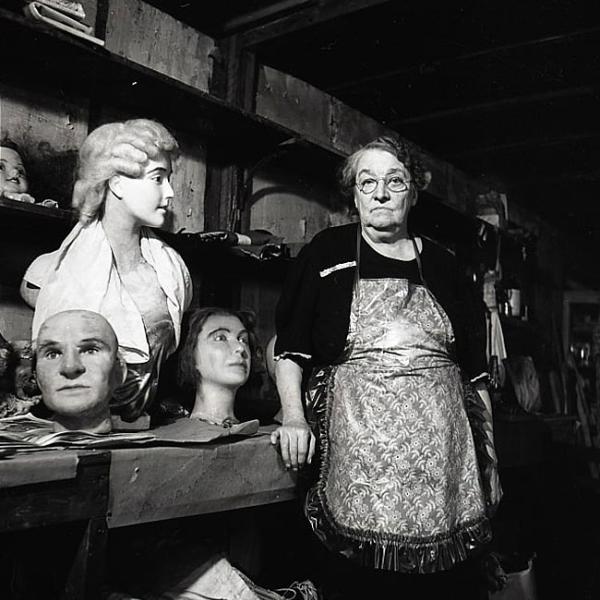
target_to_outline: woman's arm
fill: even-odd
[[[279,442],[282,458],[286,467],[295,470],[307,463],[311,463],[315,450],[316,440],[308,425],[304,415],[301,386],[302,378],[302,368],[292,360],[283,358],[277,361],[275,365],[276,383],[279,395],[281,399],[283,417],[282,424],[271,436],[271,442],[274,446]]]

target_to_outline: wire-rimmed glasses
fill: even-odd
[[[391,192],[403,192],[408,190],[410,185],[410,180],[406,180],[397,174],[378,178],[372,177],[367,177],[355,183],[357,188],[365,195],[372,194],[376,189],[379,181],[383,181],[386,188]]]

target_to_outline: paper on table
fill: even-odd
[[[206,443],[221,438],[233,436],[251,436],[257,433],[259,426],[259,421],[255,419],[226,427],[210,423],[199,419],[189,418],[179,419],[171,424],[159,427],[153,430],[157,442],[164,443],[190,444],[199,443]]]
[[[0,458],[20,453],[55,448],[113,448],[130,445],[163,444],[190,444],[207,443],[222,438],[234,438],[238,436],[251,436],[257,433],[259,426],[259,420],[248,421],[226,427],[209,423],[198,419],[180,419],[172,424],[159,427],[149,432],[97,434],[78,430],[55,432],[51,421],[38,418],[30,414],[0,419]]]
[[[29,450],[47,447],[115,447],[132,443],[146,443],[154,440],[155,436],[147,432],[139,433],[120,433],[98,434],[79,430],[69,431],[54,431],[54,422],[38,418],[30,414],[0,419],[0,449],[8,449]]]

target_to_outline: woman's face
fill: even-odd
[[[362,154],[357,162],[354,192],[354,201],[359,214],[362,226],[382,231],[391,231],[406,225],[408,215],[410,210],[416,201],[416,193],[410,185],[411,177],[407,169],[395,156],[383,150],[375,149],[369,149]],[[393,178],[399,178],[408,184],[408,189],[399,192],[391,191],[386,184]],[[369,180],[377,181],[374,191],[367,193],[361,191],[359,186]]]
[[[142,177],[133,178],[123,175],[119,176],[118,192],[124,207],[138,225],[150,227],[160,227],[164,224],[174,193],[169,180],[172,172],[170,159],[162,152],[155,160],[149,160],[146,165]]]
[[[201,384],[211,384],[236,389],[243,385],[249,378],[251,363],[249,341],[249,335],[239,318],[232,315],[212,315],[206,321],[197,339],[194,355],[195,366],[200,375]]]
[[[0,192],[26,193],[28,189],[28,182],[26,172],[20,155],[14,149],[0,146]]]

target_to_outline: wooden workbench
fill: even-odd
[[[284,501],[295,496],[295,481],[291,472],[286,471],[278,454],[270,443],[270,428],[262,428],[256,436],[235,441],[182,447],[157,447],[125,449],[112,452],[108,517],[108,524],[110,528],[193,515],[223,511]]]
[[[76,551],[65,578],[63,597],[80,600],[99,597],[104,574],[105,554],[108,529],[175,518],[230,510],[291,500],[296,494],[295,476],[285,469],[279,456],[270,443],[269,435],[272,428],[261,428],[256,436],[199,445],[144,446],[109,450],[79,450],[59,451],[47,450],[0,460],[0,532],[13,532],[76,522],[83,524]]]

